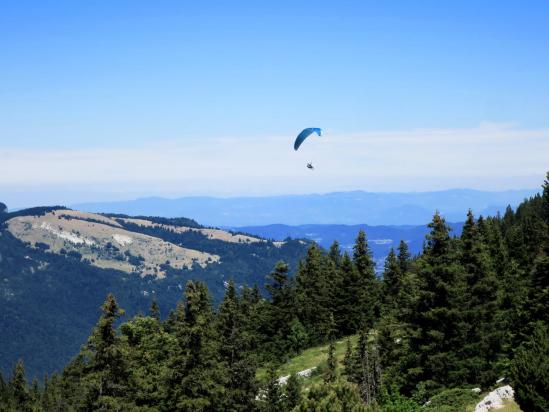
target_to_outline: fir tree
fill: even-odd
[[[536,324],[533,335],[517,349],[515,357],[512,363],[511,374],[513,381],[513,387],[516,392],[516,399],[522,410],[536,412],[544,412],[549,410],[549,400],[547,396],[549,393],[549,364],[547,361],[549,358],[549,336],[546,323],[540,322]]]
[[[410,313],[409,323],[412,333],[409,340],[410,350],[415,359],[409,360],[411,364],[406,367],[407,375],[405,379],[408,391],[423,381],[427,388],[431,390],[446,385],[456,384],[459,377],[452,377],[456,348],[462,343],[462,333],[459,313],[459,306],[462,302],[458,299],[463,288],[462,284],[464,277],[463,270],[457,260],[455,243],[450,237],[449,233],[450,229],[443,218],[437,212],[428,227],[432,230],[427,236],[425,248],[418,273],[419,290],[414,309]]]
[[[332,303],[331,298],[331,287],[326,264],[326,259],[322,254],[320,249],[314,242],[308,250],[305,260],[300,266],[296,278],[296,298],[299,310],[300,318],[313,340],[318,342],[324,339],[329,328]]]
[[[127,360],[121,349],[114,325],[115,321],[125,313],[119,308],[113,295],[109,294],[102,307],[102,314],[87,343],[83,353],[83,358],[81,386],[83,393],[79,400],[85,408],[95,409],[105,409],[122,407],[132,403],[129,392],[130,384],[129,379],[130,375],[127,365]]]
[[[335,355],[335,343],[333,339],[330,342],[328,349],[327,365],[327,369],[324,378],[324,383],[330,383],[334,382],[337,378],[337,361]]]
[[[362,316],[361,323],[361,327],[368,328],[372,326],[379,310],[379,287],[377,279],[375,275],[375,266],[368,245],[365,232],[360,230],[353,248],[353,261],[359,276],[359,282],[355,292],[358,297],[359,310]]]
[[[28,390],[23,361],[19,360],[14,367],[11,379],[8,387],[11,400],[15,409],[13,410],[22,411],[22,412],[31,410],[31,396]]]
[[[465,277],[464,288],[461,292],[461,298],[462,320],[461,332],[463,341],[458,347],[460,362],[455,362],[456,370],[453,374],[456,379],[474,384],[479,383],[487,388],[496,378],[497,372],[494,366],[497,360],[497,355],[500,351],[500,334],[494,320],[494,315],[497,309],[497,283],[491,260],[486,246],[483,242],[482,235],[471,211],[469,211],[462,232],[460,246],[460,260],[464,270]]]
[[[223,409],[227,411],[249,411],[254,409],[254,401],[257,391],[255,376],[256,367],[252,352],[251,341],[245,330],[245,319],[240,308],[240,304],[233,281],[230,281],[227,287],[224,299],[220,306],[217,322],[221,340],[219,350],[226,374],[224,405]]]
[[[549,170],[546,174],[546,177],[542,186],[542,217],[547,225],[549,226]]]
[[[288,351],[288,343],[287,338],[292,332],[292,322],[296,316],[296,312],[294,290],[288,274],[289,270],[288,265],[283,262],[278,262],[273,271],[267,278],[268,282],[266,288],[271,296],[271,303],[269,306],[269,318],[266,323],[266,333],[275,339],[273,350],[280,352],[281,355]]]
[[[154,297],[151,304],[150,311],[150,316],[158,321],[160,321],[161,316],[160,311],[160,310],[156,297]]]
[[[176,351],[170,360],[170,371],[167,384],[166,408],[170,410],[197,411],[218,410],[222,408],[223,381],[225,374],[219,361],[218,340],[213,321],[214,317],[209,294],[205,284],[188,281],[185,293],[186,300],[183,323],[179,320],[175,331],[178,342]]]
[[[285,399],[285,410],[290,411],[300,403],[302,395],[302,384],[301,379],[296,373],[292,373],[288,379],[286,385],[284,389]]]
[[[345,351],[343,363],[344,367],[344,373],[347,377],[351,377],[353,374],[353,353],[352,346],[350,338],[347,338],[346,341],[346,351]]]
[[[266,412],[283,412],[285,408],[285,405],[277,375],[275,366],[271,365],[268,370],[267,383],[264,389],[264,400],[262,410]]]
[[[398,247],[398,263],[402,274],[406,273],[408,271],[411,257],[407,243],[403,240],[401,240]]]
[[[330,247],[328,254],[328,256],[330,259],[334,264],[336,268],[339,268],[341,264],[341,260],[342,258],[340,246],[338,241],[334,239],[334,241]]]
[[[401,285],[401,280],[402,274],[398,259],[392,248],[391,248],[387,257],[386,257],[383,275],[383,299],[386,312],[387,311],[394,307],[396,304]]]

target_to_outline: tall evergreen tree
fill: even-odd
[[[291,411],[300,403],[302,396],[302,386],[301,379],[296,373],[292,373],[288,379],[286,385],[284,389],[285,399],[285,408],[287,411]]]
[[[92,409],[112,409],[130,407],[132,403],[129,391],[131,386],[129,381],[130,375],[125,355],[121,349],[114,325],[117,319],[125,313],[119,307],[114,296],[110,293],[102,306],[102,314],[89,339],[82,354],[83,358],[81,385],[83,392],[79,397],[82,407]]]
[[[268,282],[266,288],[271,296],[271,301],[269,307],[268,319],[266,319],[266,333],[273,338],[273,344],[272,351],[279,352],[281,356],[288,351],[289,347],[288,337],[292,334],[292,323],[296,315],[296,309],[294,293],[291,280],[289,276],[289,266],[283,262],[278,262],[273,271],[267,278]]]
[[[548,226],[549,224],[549,171],[548,171],[542,187],[543,191],[542,192],[542,216]]]
[[[498,285],[491,260],[480,230],[470,210],[463,228],[461,237],[459,259],[464,270],[465,277],[464,288],[460,300],[462,318],[461,323],[462,342],[458,350],[461,354],[461,361],[455,362],[456,366],[455,377],[461,376],[461,381],[488,386],[495,380],[498,373],[495,367],[500,349],[501,335],[498,327],[494,321],[494,317],[497,307]]]
[[[330,247],[328,254],[328,256],[333,263],[335,264],[336,268],[339,268],[341,264],[341,260],[342,258],[340,246],[338,241],[334,239],[334,241]]]
[[[30,394],[27,387],[27,383],[23,361],[19,360],[14,367],[11,379],[9,383],[9,392],[14,410],[25,412],[26,411],[30,411],[32,407]]]
[[[254,358],[252,354],[251,340],[245,329],[245,319],[240,307],[240,302],[236,292],[234,282],[230,281],[227,287],[224,299],[220,305],[217,323],[221,340],[219,349],[226,376],[224,400],[224,411],[254,411],[255,400],[257,389],[255,378],[256,367]]]
[[[328,350],[327,365],[327,370],[324,377],[324,383],[330,383],[334,382],[337,378],[337,360],[335,356],[335,341],[332,339],[329,344]]]
[[[462,342],[461,337],[462,331],[458,313],[460,301],[456,298],[461,296],[463,277],[463,270],[457,260],[455,243],[450,237],[449,233],[450,229],[443,218],[437,212],[429,226],[431,230],[427,236],[425,248],[418,273],[419,289],[414,309],[410,313],[409,323],[412,331],[409,341],[410,351],[415,357],[407,369],[406,384],[406,389],[411,390],[421,381],[430,390],[457,383],[451,366],[454,365],[455,350]]]
[[[398,261],[401,273],[403,274],[407,272],[408,271],[411,257],[407,243],[403,240],[401,240],[398,247]]]
[[[186,299],[184,318],[183,322],[179,321],[175,331],[178,342],[176,350],[169,363],[171,371],[168,377],[166,403],[165,407],[169,410],[194,411],[222,410],[223,398],[223,386],[225,374],[219,359],[218,344],[219,338],[215,330],[214,319],[210,296],[205,285],[201,283],[189,281],[186,287],[185,295]]]
[[[396,304],[401,285],[401,279],[403,272],[401,272],[401,267],[398,259],[392,248],[391,248],[387,257],[386,257],[383,275],[383,301],[386,312],[392,309]]]
[[[344,252],[332,292],[333,313],[339,337],[355,333],[359,328],[363,319],[362,308],[362,303],[363,293],[359,293],[361,289],[362,283],[359,275],[348,253]]]
[[[380,289],[378,281],[375,274],[375,265],[366,239],[366,235],[364,231],[360,229],[353,248],[353,261],[359,276],[359,283],[355,292],[358,297],[358,302],[360,313],[362,314],[361,327],[368,328],[373,325],[380,308]]]
[[[280,386],[276,372],[276,368],[273,364],[268,368],[267,383],[264,389],[264,396],[262,406],[262,411],[267,412],[285,412],[285,404],[282,391]]]
[[[304,262],[300,265],[296,278],[296,300],[301,321],[308,331],[313,340],[318,342],[324,339],[330,325],[330,318],[332,305],[331,296],[331,284],[328,274],[326,261],[326,257],[322,255],[320,248],[313,242],[308,251]]]

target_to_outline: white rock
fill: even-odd
[[[287,382],[290,376],[291,375],[285,375],[287,376],[280,377],[278,380],[278,384],[281,385],[285,385]]]
[[[479,388],[474,388],[470,390],[473,392],[479,394],[481,391],[481,389]]]
[[[121,234],[113,234],[112,237],[114,240],[122,246],[128,245],[132,243],[133,243],[133,239],[129,236]]]
[[[310,377],[312,373],[316,368],[317,367],[314,367],[298,372],[297,375],[303,377]]]
[[[482,401],[477,404],[475,408],[475,412],[487,412],[493,410],[499,409],[503,407],[503,401],[509,399],[514,399],[514,391],[511,386],[507,385],[495,390],[489,393]]]

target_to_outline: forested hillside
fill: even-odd
[[[112,292],[126,311],[126,319],[139,313],[146,313],[153,299],[156,299],[162,311],[166,312],[175,306],[189,279],[199,280],[207,285],[216,304],[223,298],[226,282],[232,279],[238,287],[245,285],[263,285],[265,276],[279,260],[287,261],[295,272],[299,258],[305,255],[308,246],[299,241],[274,243],[258,238],[203,227],[193,220],[181,218],[171,219],[148,217],[111,216],[88,214],[59,207],[29,209],[17,212],[0,214],[0,350],[0,370],[7,374],[17,359],[24,359],[30,376],[42,377],[44,373],[58,371],[74,356],[85,341],[97,319],[98,309],[108,293]]]
[[[382,279],[377,279],[365,232],[358,234],[351,254],[341,252],[336,242],[326,252],[313,242],[293,279],[286,263],[279,262],[267,279],[268,298],[263,298],[257,288],[237,287],[229,281],[221,304],[216,309],[204,282],[188,281],[180,301],[168,311],[159,308],[160,298],[152,302],[149,312],[132,318],[115,328],[123,312],[113,294],[107,295],[100,318],[80,353],[60,373],[46,378],[44,385],[26,383],[23,362],[15,364],[12,375],[1,379],[0,394],[5,410],[241,411],[463,411],[479,396],[470,389],[491,390],[499,377],[506,377],[515,390],[516,400],[525,412],[549,411],[549,338],[548,334],[549,260],[549,172],[542,193],[524,202],[514,212],[510,207],[503,216],[477,217],[469,211],[460,237],[454,237],[440,214],[434,214],[421,256],[412,258],[404,241],[387,258]],[[282,385],[276,373],[277,365],[308,347],[323,343],[328,344],[327,361],[320,371],[323,383],[304,391],[300,377],[293,375]],[[353,335],[358,337],[348,340],[342,367],[336,360],[336,341]],[[257,375],[258,367],[266,368],[269,372]]]

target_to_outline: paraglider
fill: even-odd
[[[322,136],[322,129],[318,128],[307,128],[303,130],[302,130],[299,134],[295,140],[294,145],[294,150],[297,151],[301,145],[311,134],[316,133],[319,137]],[[306,167],[310,170],[314,170],[314,168],[311,162],[309,162]]]
[[[322,136],[322,129],[318,128],[307,128],[300,132],[296,139],[294,143],[294,150],[298,151],[298,149],[301,145],[311,134],[316,133],[319,137]]]

